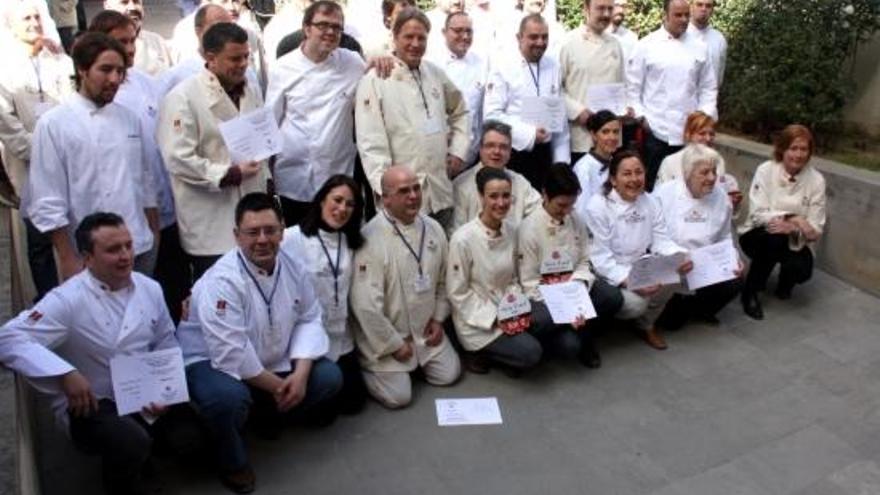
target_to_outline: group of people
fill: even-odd
[[[621,21],[626,11],[611,0],[585,0],[584,24],[558,41],[554,21],[542,17],[545,1],[522,1],[514,29],[486,13],[496,2],[439,1],[438,10],[423,14],[408,0],[382,0],[383,25],[360,35],[349,27],[342,5],[327,0],[310,2],[295,25],[278,26],[283,10],[265,28],[242,26],[238,0],[207,0],[178,26],[181,41],[173,51],[142,28],[145,13],[140,0],[108,0],[67,55],[48,39],[41,0],[10,0],[4,8],[2,38],[17,69],[0,75],[0,136],[3,164],[16,193],[12,214],[19,289],[35,284],[37,302],[0,330],[0,361],[52,395],[57,416],[78,446],[103,457],[105,487],[109,493],[136,493],[154,440],[184,451],[209,444],[223,484],[238,494],[256,487],[244,431],[274,438],[288,421],[320,425],[361,410],[369,396],[391,410],[411,403],[414,370],[433,386],[454,385],[464,369],[481,374],[495,368],[516,377],[553,356],[572,357],[590,369],[602,366],[596,338],[600,332],[629,329],[656,350],[668,347],[663,333],[695,319],[717,323],[717,313],[738,295],[748,316],[764,318],[759,296],[777,263],[780,267],[776,296],[785,299],[812,274],[813,251],[825,224],[825,180],[810,164],[815,139],[807,128],[794,124],[781,131],[772,158],[755,171],[744,210],[738,184],[714,148],[717,88],[723,73],[724,39],[708,25],[712,0],[665,0],[662,28],[635,43]],[[190,404],[149,404],[140,414],[118,415],[109,361],[118,355],[135,355],[178,347],[183,357]],[[219,127],[264,108],[275,117],[283,139],[280,153],[268,160],[233,159]],[[735,239],[734,218],[742,217],[740,245],[752,263],[739,262],[734,279],[690,291],[683,276],[695,268],[689,251]],[[598,316],[555,323],[540,287],[560,283],[582,284]],[[682,282],[633,287],[631,267],[645,255],[678,256]],[[593,108],[591,87],[618,84],[625,89],[625,108]],[[285,32],[268,46],[269,32]],[[538,123],[534,106],[548,110]]]

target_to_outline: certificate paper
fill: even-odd
[[[494,424],[502,424],[502,419],[498,403],[495,397],[485,398],[451,399],[435,399],[436,411],[439,426],[483,425]]]
[[[233,163],[264,160],[281,152],[282,148],[282,137],[273,113],[270,108],[262,108],[249,113],[219,124],[219,130],[228,149]]]
[[[189,401],[181,350],[177,347],[133,356],[117,356],[111,359],[110,364],[113,389],[119,416],[139,412],[151,402],[165,406]]]
[[[611,83],[609,84],[597,84],[589,86],[586,97],[587,101],[586,104],[590,111],[595,113],[601,110],[608,110],[612,112],[616,115],[623,115],[625,112],[626,102],[625,87],[623,83]]]
[[[631,268],[628,279],[627,289],[632,290],[659,285],[667,285],[676,284],[681,282],[681,278],[678,272],[678,268],[685,260],[685,253],[677,253],[669,256],[655,255],[646,255],[636,261]]]
[[[686,276],[687,283],[690,291],[736,278],[736,271],[740,265],[737,253],[731,241],[726,240],[714,244],[691,250],[690,254],[694,267]]]
[[[545,285],[539,285],[538,288],[555,324],[571,324],[579,317],[586,319],[595,318],[597,315],[586,288],[586,284],[582,281],[577,280],[568,282]]]
[[[558,133],[564,131],[564,124],[566,120],[565,106],[562,97],[548,97],[528,96],[523,98],[521,113],[522,120],[537,127],[541,127],[551,133]]]

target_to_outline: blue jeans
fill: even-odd
[[[271,415],[279,421],[296,419],[309,409],[334,397],[342,387],[342,374],[338,366],[325,358],[314,361],[308,380],[306,395],[300,404],[286,413],[276,413],[272,400],[266,400],[267,393],[213,368],[208,360],[191,364],[186,368],[187,380],[191,398],[207,426],[214,440],[218,455],[218,464],[222,471],[234,471],[244,467],[249,463],[242,432],[249,413],[258,408],[262,420]],[[283,377],[290,373],[279,373]]]

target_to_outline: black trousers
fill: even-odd
[[[692,294],[675,294],[667,303],[656,323],[659,327],[669,330],[674,330],[680,328],[692,317],[709,317],[714,316],[725,306],[739,294],[743,286],[743,279],[738,278],[698,289]]]
[[[291,199],[281,195],[279,196],[286,227],[289,227],[300,224],[311,208],[311,202],[303,202]]]
[[[210,255],[204,256],[188,255],[189,261],[192,271],[192,279],[190,287],[195,284],[198,280],[216,261],[220,259],[221,255]]]
[[[548,168],[553,164],[553,153],[551,143],[543,143],[541,144],[536,144],[531,151],[521,151],[513,150],[507,168],[523,175],[536,190],[540,192],[543,188],[544,182]]]
[[[661,163],[668,156],[681,150],[684,146],[673,146],[659,139],[650,131],[644,132],[643,153],[643,158],[646,169],[646,191],[652,191],[656,180]]]
[[[154,278],[162,287],[167,307],[174,322],[178,324],[181,314],[181,305],[183,301],[189,294],[192,278],[192,272],[189,261],[181,246],[178,228],[176,223],[161,230],[159,247],[156,266],[154,272]]]
[[[343,380],[342,388],[336,396],[329,400],[329,407],[333,414],[354,414],[362,410],[365,406],[368,394],[364,381],[356,350],[352,351],[339,357],[336,363],[342,372]]]
[[[23,219],[26,227],[27,249],[28,262],[37,292],[36,302],[43,298],[46,294],[59,284],[52,242],[48,234],[39,231],[29,219]]]
[[[745,283],[744,292],[753,293],[766,289],[766,283],[776,264],[780,265],[778,287],[785,289],[790,289],[796,284],[804,283],[811,278],[814,262],[811,250],[807,246],[795,252],[789,248],[789,237],[785,234],[771,234],[763,227],[757,227],[740,236],[740,245],[751,261]]]

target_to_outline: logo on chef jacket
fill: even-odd
[[[369,98],[365,98],[363,101],[363,105],[367,107],[371,106],[370,105],[370,100]]]
[[[437,245],[434,239],[430,239],[430,237],[427,241],[427,245],[428,249],[433,251],[434,250],[436,249]]]
[[[638,211],[634,211],[624,217],[624,222],[631,224],[640,223],[644,221],[646,217]]]
[[[33,325],[37,323],[42,319],[43,315],[43,314],[38,311],[34,310],[28,315],[27,320],[28,324]]]
[[[684,220],[685,223],[705,223],[707,220],[706,216],[697,210],[696,209],[692,209],[685,215]]]
[[[180,118],[177,118],[173,120],[172,126],[175,131],[180,132],[182,129],[182,123]]]
[[[801,205],[804,207],[808,207],[810,204],[810,200],[808,196],[803,196],[801,201]]]
[[[454,264],[453,266],[453,270],[457,272],[461,269],[460,268],[458,264]]]
[[[431,93],[434,99],[440,99],[441,94],[440,94],[439,90],[435,87],[436,88],[432,88]]]
[[[224,299],[219,299],[216,303],[216,307],[215,311],[216,315],[221,317],[225,317],[227,308],[227,301],[223,300]]]

